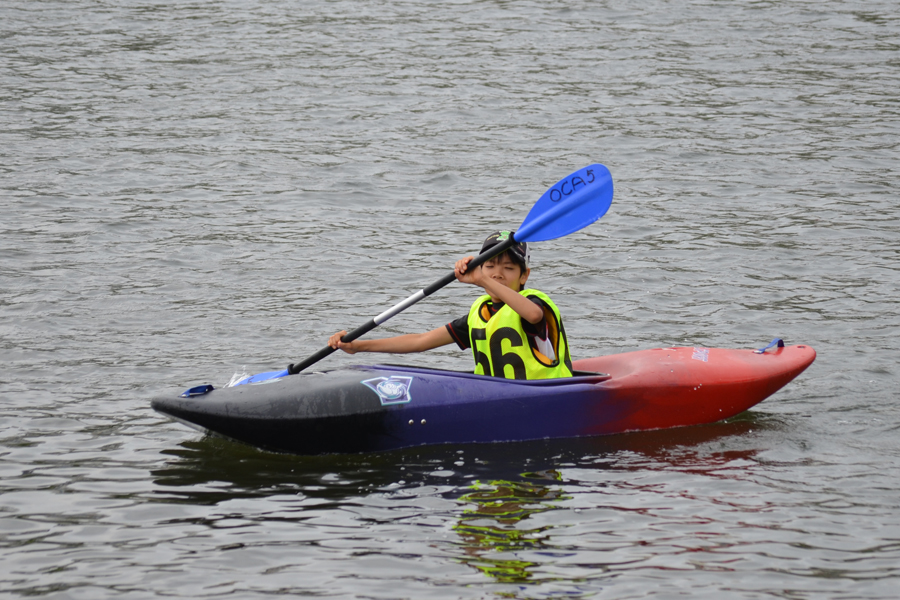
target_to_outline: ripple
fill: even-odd
[[[900,545],[896,395],[898,336],[897,274],[898,20],[887,2],[655,2],[625,7],[606,2],[329,2],[119,3],[10,0],[0,8],[0,199],[0,337],[1,455],[0,536],[4,589],[18,595],[114,597],[324,595],[373,598],[572,597],[764,596],[893,597]],[[457,256],[472,253],[487,230],[515,227],[547,186],[592,161],[609,165],[617,184],[611,213],[586,230],[535,246],[532,284],[551,293],[565,316],[575,358],[672,344],[759,348],[775,336],[816,347],[819,358],[809,371],[752,412],[714,426],[582,440],[422,449],[376,455],[310,458],[274,455],[199,435],[150,411],[155,390],[282,367],[314,352],[332,331],[357,325],[444,274]],[[472,293],[453,286],[381,327],[385,334],[432,329],[466,312]],[[453,348],[416,357],[422,365],[464,369],[472,359]],[[332,365],[360,362],[360,357],[333,356]]]

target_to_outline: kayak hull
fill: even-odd
[[[802,372],[816,358],[813,348],[792,345],[761,353],[748,350],[673,348],[640,351],[575,361],[576,377],[556,380],[514,381],[452,371],[388,365],[358,366],[267,379],[259,383],[218,389],[188,397],[175,393],[153,399],[152,408],[188,425],[264,449],[297,454],[352,453],[382,451],[428,444],[483,443],[600,435],[710,423],[735,416],[767,398]]]

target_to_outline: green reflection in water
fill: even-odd
[[[464,511],[454,529],[463,541],[465,556],[459,559],[462,563],[473,567],[502,583],[522,583],[530,581],[532,577],[531,571],[538,563],[506,557],[524,551],[543,548],[548,526],[529,528],[524,523],[530,516],[559,508],[554,502],[569,499],[558,486],[545,485],[532,480],[559,481],[561,476],[557,470],[521,474],[525,481],[494,480],[488,483],[476,482],[470,486],[471,491],[460,497],[460,501],[473,505]]]

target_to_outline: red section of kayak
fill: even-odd
[[[613,377],[601,385],[609,394],[596,408],[597,414],[589,426],[589,435],[664,428],[710,423],[737,415],[757,404],[780,389],[807,368],[815,360],[816,352],[810,346],[797,345],[772,349],[760,354],[752,350],[680,347],[639,351],[574,361],[574,369],[607,373]]]

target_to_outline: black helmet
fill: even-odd
[[[509,256],[516,262],[522,266],[523,270],[529,268],[530,258],[530,251],[526,242],[517,242],[507,250]],[[480,253],[482,253],[502,242],[506,241],[512,232],[506,231],[499,231],[491,234],[485,239]]]

